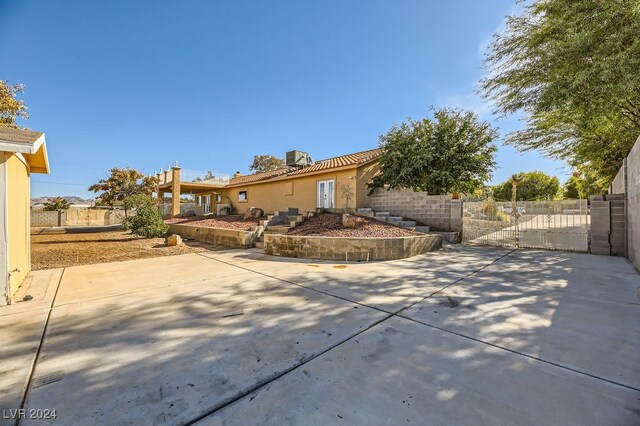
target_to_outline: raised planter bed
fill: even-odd
[[[335,237],[313,236],[302,236],[283,234],[269,234],[264,236],[264,250],[266,254],[288,257],[299,258],[349,261],[374,260],[387,260],[402,259],[435,250],[441,247],[442,237],[436,234],[428,234],[400,237]]]
[[[176,223],[169,223],[169,231],[182,237],[200,242],[218,245],[233,248],[247,248],[252,247],[256,238],[261,231],[261,227],[257,226],[255,230],[248,230],[216,228],[205,226],[199,226],[197,221],[192,224]]]

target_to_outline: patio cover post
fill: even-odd
[[[171,215],[175,217],[180,214],[180,198],[181,194],[180,183],[180,167],[174,166],[172,169],[172,206]]]

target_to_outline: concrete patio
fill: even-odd
[[[580,254],[456,245],[425,255],[398,261],[374,263],[336,263],[269,257],[256,250],[230,250],[34,272],[28,291],[35,299],[0,309],[0,405],[3,424],[15,424],[9,409],[55,409],[57,417],[47,422],[58,424],[378,424],[568,424],[619,425],[640,423],[640,276],[625,259]],[[26,417],[21,424],[39,423]]]

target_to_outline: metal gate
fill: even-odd
[[[588,252],[590,219],[587,200],[533,201],[517,202],[514,210],[511,202],[497,202],[491,199],[477,202],[463,202],[463,227],[462,238],[463,242],[491,245],[514,248],[535,248],[582,252]]]

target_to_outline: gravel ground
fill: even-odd
[[[189,241],[181,246],[168,247],[164,245],[164,238],[153,238],[149,239],[138,237],[124,231],[108,231],[110,232],[32,235],[32,269],[37,270],[109,262],[174,255],[222,249],[224,248]]]
[[[260,219],[243,219],[243,215],[229,215],[227,216],[223,216],[207,218],[200,217],[186,218],[175,218],[166,220],[166,223],[171,223],[180,224],[203,227],[222,228],[226,229],[249,230],[253,227],[259,225]]]
[[[296,227],[289,230],[286,235],[315,236],[342,237],[400,237],[422,235],[422,234],[370,218],[364,218],[368,223],[356,228],[345,228],[342,224],[342,215],[333,213],[323,213],[312,217]]]

